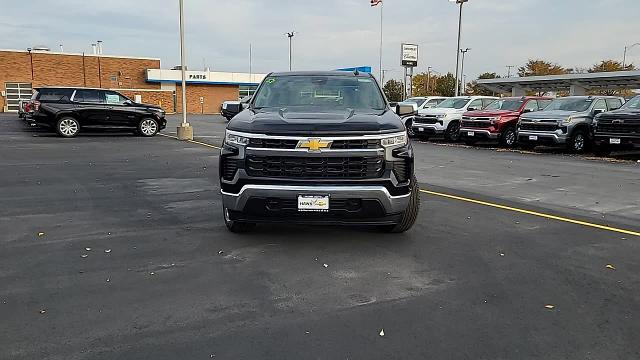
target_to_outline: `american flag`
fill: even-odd
[[[370,2],[372,7],[374,7],[382,3],[384,1],[382,0],[371,0]]]

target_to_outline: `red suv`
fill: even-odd
[[[461,139],[468,145],[472,145],[481,140],[498,141],[503,147],[512,147],[516,144],[517,138],[516,130],[518,121],[521,114],[525,113],[538,111],[543,109],[551,102],[552,98],[542,97],[510,97],[496,100],[480,111],[471,111],[463,114],[460,132]]]

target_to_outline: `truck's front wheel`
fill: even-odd
[[[411,191],[409,205],[402,214],[400,222],[394,225],[384,227],[383,230],[390,233],[402,233],[408,231],[414,224],[417,218],[419,212],[420,206],[420,191],[419,186],[417,180],[413,175],[411,183]]]
[[[230,231],[234,233],[244,233],[249,231],[255,227],[255,223],[240,222],[235,220],[231,220],[229,214],[229,210],[223,206],[223,215],[226,227]]]

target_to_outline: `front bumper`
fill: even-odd
[[[412,123],[412,129],[415,135],[430,136],[443,135],[446,130],[438,125],[440,124],[428,124]]]
[[[598,145],[616,146],[625,145],[640,145],[640,136],[636,135],[636,136],[625,134],[619,134],[621,135],[613,134],[599,134],[597,132],[594,136],[594,142]]]
[[[481,139],[496,140],[500,137],[500,133],[492,132],[488,130],[484,129],[472,128],[460,128],[460,134],[461,138],[468,139]],[[470,135],[471,132],[474,135]]]
[[[568,135],[560,130],[553,132],[527,131],[519,130],[518,133],[518,141],[522,143],[530,143],[553,144],[565,144],[568,139]]]

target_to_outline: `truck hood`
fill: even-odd
[[[555,120],[562,120],[567,119],[570,115],[580,114],[579,112],[562,110],[553,110],[551,111],[540,111],[531,113],[523,114],[521,119],[534,120],[539,120],[543,119],[548,120],[552,119]]]
[[[421,110],[419,111],[419,115],[426,115],[430,116],[437,115],[448,114],[463,113],[464,109],[442,108],[426,108],[428,109]]]
[[[359,113],[355,111],[349,111],[297,112],[284,109],[278,110],[258,110],[246,109],[234,117],[227,125],[228,130],[244,132],[277,135],[359,135],[389,133],[405,131],[404,124],[398,116],[388,109],[377,113]]]
[[[464,115],[470,117],[492,117],[507,116],[511,116],[516,117],[520,115],[520,113],[516,111],[502,110],[484,110],[482,111],[473,111],[465,112]]]
[[[598,118],[615,119],[636,119],[640,120],[640,110],[626,109],[613,110],[615,111],[606,112],[598,116]]]

